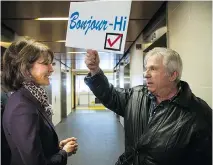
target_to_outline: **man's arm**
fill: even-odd
[[[112,84],[109,83],[107,78],[103,73],[99,66],[100,61],[99,56],[97,51],[93,50],[87,50],[87,53],[85,59],[85,63],[90,71],[90,72],[86,78],[85,77],[85,82],[89,87],[94,94],[103,104],[105,106],[116,113],[124,117],[124,112],[128,102],[130,96],[132,92],[132,89],[118,89],[114,88]]]
[[[107,78],[104,74],[102,70],[101,70],[95,75],[91,76],[91,73],[88,74],[86,78],[85,76],[85,82],[94,94],[103,104],[105,106],[119,115],[123,116],[124,118],[124,112],[128,102],[130,96],[132,91],[132,89],[128,89],[116,88],[115,89],[113,85],[109,83]]]

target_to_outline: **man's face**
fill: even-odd
[[[159,56],[152,56],[147,59],[147,63],[145,67],[146,68],[145,77],[147,80],[147,86],[149,91],[156,95],[157,95],[170,86],[171,83],[165,67],[163,64],[163,57]]]

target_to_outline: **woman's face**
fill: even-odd
[[[37,83],[39,85],[44,85],[42,86],[48,85],[50,84],[49,77],[50,77],[52,72],[54,71],[51,63],[49,62],[45,63],[44,60],[43,56],[42,56],[36,61],[35,61],[30,71],[31,75],[34,79],[35,83]],[[50,59],[49,61],[51,61]]]

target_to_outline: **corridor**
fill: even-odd
[[[56,126],[56,131],[58,135],[60,140],[73,136],[77,138],[79,146],[78,150],[76,154],[68,158],[68,165],[114,165],[118,158],[124,151],[124,132],[123,127],[116,117],[114,113],[108,110],[96,110],[98,111],[90,110],[77,110],[76,112],[72,113],[65,119]]]

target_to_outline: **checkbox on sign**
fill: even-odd
[[[122,42],[123,34],[115,33],[106,33],[104,48],[105,49],[119,51],[121,50],[121,46]]]

